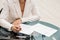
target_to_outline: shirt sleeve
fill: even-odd
[[[11,31],[11,27],[13,26],[11,23],[6,20],[8,16],[9,12],[9,9],[8,4],[6,0],[4,0],[4,2],[2,4],[1,8],[3,8],[2,12],[0,14],[0,26],[2,26],[2,27],[7,29],[7,30]]]
[[[11,31],[11,27],[14,26],[5,20],[4,19],[0,19],[0,26],[1,26],[5,28],[9,31]]]
[[[26,22],[30,22],[39,20],[39,16],[33,15],[35,16],[24,17],[26,18],[20,18],[22,19],[22,23]]]

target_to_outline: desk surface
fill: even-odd
[[[52,24],[47,22],[44,22],[44,21],[34,21],[34,22],[27,22],[27,23],[25,23],[26,25],[34,25],[38,23],[42,24],[41,24],[58,30],[57,33],[56,33],[50,37],[46,37],[44,38],[45,40],[53,40],[53,39],[60,40],[60,29],[56,26]],[[42,40],[42,35],[41,34],[38,34],[38,37],[35,37],[36,40]],[[37,35],[37,34],[36,34]]]
[[[37,21],[33,22],[29,23],[29,22],[25,24],[30,25],[36,25],[34,24],[39,23],[49,27],[53,28],[58,30],[55,34],[50,37],[46,37],[45,40],[53,40],[55,37],[56,40],[60,40],[60,34],[59,36],[60,32],[59,30],[60,30],[57,26],[56,26],[50,23],[42,21]],[[54,38],[53,39],[53,37],[54,37]],[[39,39],[38,38],[38,40],[39,40]]]

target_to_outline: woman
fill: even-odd
[[[30,21],[29,22],[35,21],[40,19],[39,14],[38,16],[39,13],[35,5],[33,0],[3,0],[5,1],[0,0],[2,1],[2,5],[3,5],[0,9],[3,8],[3,9],[0,15],[0,26],[7,29],[8,31],[12,31],[17,33],[18,32],[21,30],[20,24],[26,22]]]
[[[40,18],[38,14],[39,14],[36,7],[34,3],[34,1],[30,0],[4,0],[2,3],[3,7],[0,8],[4,8],[3,9],[0,15],[0,26],[1,26],[9,30],[10,32],[11,30],[15,32],[19,32],[21,29],[19,26],[20,23],[28,22],[29,20],[29,22],[39,20]],[[3,22],[2,23],[2,21],[3,21]]]

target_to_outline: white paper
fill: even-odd
[[[43,25],[38,23],[37,24],[32,26],[23,24],[20,25],[22,29],[20,32],[26,34],[30,35],[32,33],[35,31],[39,33],[49,37],[55,33],[57,32],[57,30]]]
[[[33,33],[33,30],[31,30],[31,26],[26,25],[22,24],[20,24],[20,25],[22,29],[20,32],[21,33],[27,34],[30,35]]]
[[[39,33],[49,37],[55,33],[57,32],[57,30],[49,27],[43,25],[38,23],[39,24],[34,25],[32,28],[33,30]]]

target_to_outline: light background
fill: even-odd
[[[36,3],[37,1],[37,6],[40,13],[39,12],[40,16],[40,20],[42,21],[45,21],[53,24],[59,27],[60,29],[60,0],[35,0]]]

